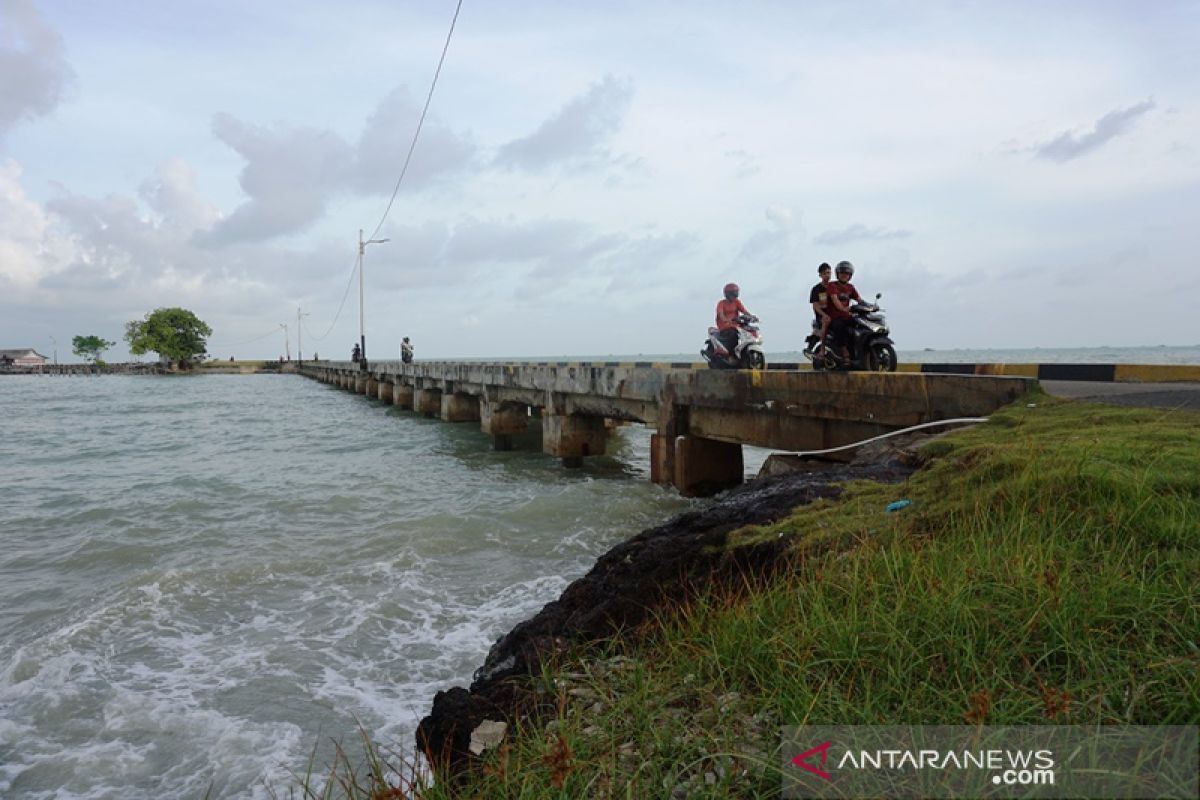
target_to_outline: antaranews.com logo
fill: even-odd
[[[1074,797],[1119,798],[1197,797],[1197,744],[1200,739],[1198,726],[1028,726],[1024,727],[924,726],[809,726],[785,729],[783,797],[802,798],[873,796],[894,798],[1033,797]]]

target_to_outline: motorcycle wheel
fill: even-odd
[[[765,369],[766,365],[764,354],[757,351],[751,351],[746,359],[747,365],[750,369]]]
[[[868,366],[871,371],[886,372],[895,372],[897,364],[897,359],[895,351],[891,345],[884,342],[876,342],[871,345],[868,354]]]

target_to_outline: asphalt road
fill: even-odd
[[[1200,409],[1200,383],[1130,383],[1044,380],[1039,382],[1047,393],[1057,396],[1126,406],[1143,407]]]

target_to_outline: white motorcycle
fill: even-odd
[[[739,315],[736,321],[737,340],[732,352],[727,347],[718,328],[712,327],[708,328],[709,337],[701,351],[702,356],[712,369],[765,369],[766,361],[762,345],[763,339],[756,325],[758,318],[753,316]]]

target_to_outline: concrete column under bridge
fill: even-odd
[[[741,484],[744,479],[744,463],[742,445],[689,435],[676,436],[674,444],[674,471],[673,482],[678,491],[685,496],[707,496]]]
[[[509,451],[513,449],[513,436],[523,434],[528,430],[529,416],[529,407],[523,404],[494,402],[482,397],[479,403],[481,430],[493,437],[494,449],[498,451]]]
[[[394,384],[390,381],[385,379],[378,382],[377,389],[377,397],[379,400],[389,404],[393,403]]]
[[[441,420],[449,422],[457,422],[480,421],[480,399],[476,396],[458,392],[442,392],[439,414]]]
[[[431,418],[440,416],[442,391],[436,388],[419,386],[414,389],[413,400],[413,410],[418,413]]]
[[[690,407],[665,404],[660,409],[657,430],[651,437],[651,480],[658,484],[674,486],[683,496],[707,496],[740,485],[744,480],[744,459],[741,444],[694,436],[690,432]]]
[[[542,417],[543,431],[543,452],[561,458],[565,467],[581,467],[583,457],[605,454],[608,431],[604,417],[547,413]]]
[[[399,408],[412,410],[414,407],[414,387],[406,384],[396,384],[393,391],[393,404]]]

